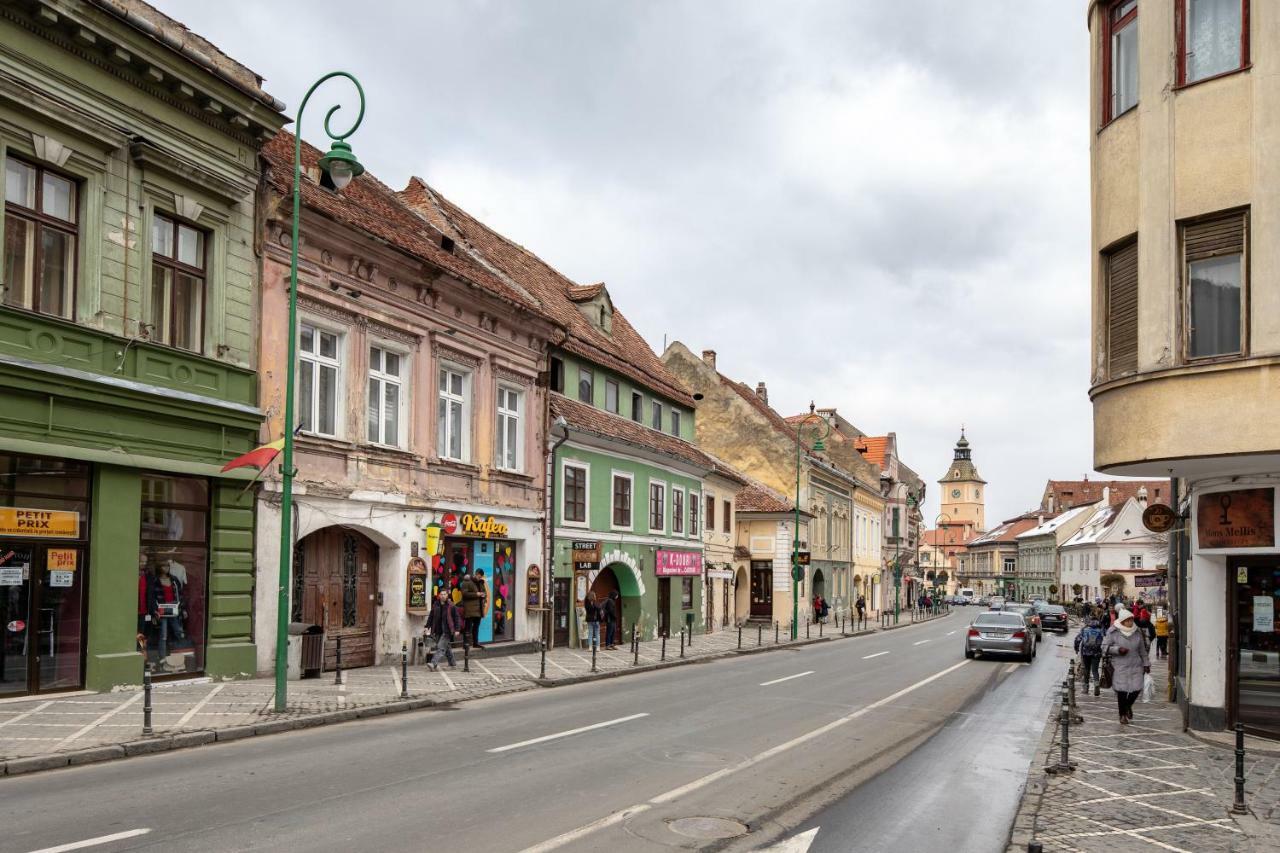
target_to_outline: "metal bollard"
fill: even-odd
[[[1078,666],[1073,658],[1073,664],[1069,669],[1069,710],[1072,722],[1076,724],[1084,723],[1084,718],[1078,713],[1076,698],[1076,673]]]
[[[680,657],[683,659],[685,656],[685,629],[682,628],[680,634]]]
[[[1245,801],[1245,775],[1244,760],[1245,756],[1244,739],[1244,727],[1242,723],[1235,723],[1236,740],[1235,759],[1235,786],[1234,801],[1230,811],[1234,814],[1244,814],[1248,812]]]
[[[780,639],[780,621],[776,620],[775,623],[775,644],[779,643]]]
[[[757,646],[760,646],[762,642],[762,625],[759,623],[757,623]]]
[[[742,626],[739,622],[738,629],[738,635],[737,648],[740,649],[742,648]]]
[[[1075,766],[1069,759],[1071,717],[1069,707],[1069,683],[1064,679],[1062,686],[1060,717],[1061,741],[1060,756],[1057,764],[1046,768],[1047,772],[1055,774],[1074,771]]]
[[[811,624],[810,620],[806,620],[805,625],[806,623],[806,639],[810,639],[810,628]]]
[[[819,625],[819,637],[822,638],[823,634],[823,624],[820,620]]]
[[[597,665],[597,659],[598,643],[592,643],[592,659],[591,672],[595,673],[598,672]]]
[[[1028,843],[1027,849],[1027,853],[1043,853],[1043,845],[1039,842],[1033,841]]]
[[[407,642],[402,642],[401,679],[402,686],[401,691],[401,698],[405,699],[409,698],[408,669],[408,651]]]
[[[637,626],[633,625],[633,635],[632,639],[633,647],[633,666],[638,665],[638,658],[639,642],[637,630]]]
[[[692,648],[694,632],[692,625],[688,626],[688,633],[687,644],[690,650]]]
[[[463,642],[464,658],[464,672],[468,673],[470,672],[469,665],[469,645],[467,635],[464,630]]]
[[[540,678],[546,680],[546,662],[547,644],[545,640],[539,640],[540,650]]]
[[[337,635],[336,641],[335,676],[335,685],[342,685],[342,635]]]
[[[665,662],[666,646],[666,642],[667,638],[664,634],[661,638],[661,645],[660,660]]]
[[[144,715],[143,728],[143,734],[148,735],[153,734],[152,717],[153,708],[152,699],[152,678],[150,670],[144,670],[143,681],[144,700],[143,711]]]

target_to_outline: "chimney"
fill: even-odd
[[[1103,492],[1102,501],[1105,506],[1110,506],[1110,493],[1111,491],[1109,486],[1103,486]]]
[[[761,381],[757,383],[756,392],[757,395],[767,406],[768,402],[768,394],[765,382]]]
[[[1038,526],[1043,526],[1045,521],[1045,517],[1043,513],[1040,513],[1038,517]]]
[[[702,350],[702,359],[706,365],[712,369],[716,369],[716,350]]]
[[[1148,491],[1144,485],[1137,490],[1137,500],[1140,506],[1146,508],[1148,501]]]

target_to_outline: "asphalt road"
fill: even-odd
[[[1044,666],[964,660],[961,649],[967,617],[961,611],[947,618],[882,634],[584,684],[469,702],[460,706],[0,780],[0,851],[34,851],[120,835],[86,849],[95,851],[330,850],[646,850],[664,847],[753,849],[786,837],[812,816],[829,819],[833,831],[817,834],[825,849],[883,849],[835,842],[840,819],[861,820],[889,790],[865,784],[886,770],[913,766],[912,751],[941,729],[945,738],[990,696],[1019,681],[1033,699]],[[981,722],[955,742],[965,760],[987,766],[982,743],[1005,723],[1028,729],[1043,714],[1038,702],[999,704],[1000,722]],[[904,798],[926,792],[925,804],[947,801],[947,791],[918,784]],[[998,789],[1010,819],[1019,792],[1005,784]],[[1007,772],[1003,755],[991,772]]]

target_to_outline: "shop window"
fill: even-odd
[[[156,213],[152,225],[152,267],[150,296],[147,303],[150,337],[157,342],[195,352],[202,352],[206,282],[206,236],[203,231]]]
[[[497,412],[496,437],[497,467],[511,471],[522,471],[523,455],[522,411],[523,395],[519,390],[505,386],[499,386],[497,393]]]
[[[681,608],[685,610],[689,610],[693,608],[693,577],[686,576],[681,578]]]
[[[632,498],[633,480],[631,476],[615,473],[613,476],[612,507],[613,526],[617,528],[630,529],[633,523],[632,518]]]
[[[141,485],[141,516],[138,591],[138,632],[145,642],[146,666],[156,674],[201,672],[204,668],[207,604],[209,548],[209,485],[206,479],[143,474]]]
[[[685,491],[673,488],[672,493],[672,532],[676,534],[684,534],[684,513]]]
[[[650,484],[649,525],[651,532],[665,532],[666,527],[665,520],[665,484],[655,482]]]
[[[437,443],[437,452],[440,458],[463,462],[469,461],[469,439],[471,374],[453,367],[440,367],[438,376]]]
[[[1237,355],[1243,353],[1246,277],[1245,251],[1247,228],[1247,213],[1237,212],[1224,216],[1183,224],[1182,231],[1186,287],[1184,296],[1186,356],[1190,359],[1210,358]]]
[[[579,366],[578,396],[580,401],[589,404],[593,404],[594,397],[593,392],[594,377],[593,372],[590,368]]]
[[[610,379],[606,379],[606,410],[615,414],[619,414],[619,388],[618,383]]]
[[[70,179],[9,156],[5,161],[4,275],[3,304],[65,318],[73,318],[77,261],[78,217],[77,184]]]
[[[340,358],[340,338],[338,334],[304,323],[299,328],[298,415],[302,430],[316,435],[337,437]]]
[[[566,464],[563,469],[563,496],[562,519],[563,523],[586,524],[586,518],[588,469],[577,465]]]
[[[1138,102],[1138,0],[1114,0],[1108,7],[1103,9],[1102,58],[1103,77],[1102,86],[1103,99],[1101,123],[1105,124],[1136,106]]]
[[[1248,15],[1248,0],[1178,0],[1177,11],[1179,85],[1185,85],[1239,70],[1249,64]]]
[[[404,358],[402,354],[376,346],[370,346],[367,410],[367,436],[369,442],[395,447],[402,447],[402,413],[405,409],[405,397],[403,387]]]

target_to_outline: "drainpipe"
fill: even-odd
[[[556,540],[555,529],[557,454],[560,447],[568,438],[568,425],[563,416],[557,416],[552,425],[552,432],[557,431],[561,434],[551,447],[550,456],[551,467],[549,485],[549,505],[547,515],[548,547],[546,563],[547,575],[546,595],[548,618],[545,629],[544,641],[550,648],[554,634],[555,607],[554,556]]]

